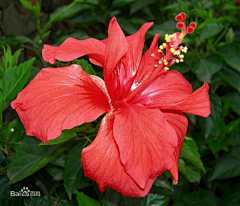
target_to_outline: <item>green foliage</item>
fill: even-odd
[[[23,63],[17,66],[12,67],[7,70],[4,76],[4,90],[3,92],[4,96],[4,100],[12,100],[22,89],[26,83],[30,74],[35,58],[31,58],[33,59],[26,61]],[[0,84],[2,84],[1,81]]]
[[[75,193],[77,196],[78,205],[85,206],[90,206],[88,205],[97,206],[101,206],[99,202],[89,197],[82,192],[75,191]]]
[[[17,18],[8,24],[26,28],[26,34],[15,32],[13,27],[5,31],[6,25],[0,21],[1,28],[0,47],[2,55],[0,65],[0,205],[51,205],[64,206],[83,205],[123,206],[127,205],[136,206],[199,206],[211,206],[215,205],[224,206],[240,205],[240,198],[239,194],[240,186],[239,180],[240,176],[240,61],[240,4],[229,0],[223,1],[217,0],[205,1],[189,0],[185,1],[135,0],[108,0],[104,1],[94,0],[75,0],[68,3],[53,1],[41,1],[20,0],[18,6],[15,1],[10,1],[1,8],[3,20],[12,7],[17,11],[24,12],[19,16],[28,16],[23,25]],[[91,123],[84,124],[70,130],[66,130],[57,138],[46,143],[42,143],[34,137],[26,137],[24,129],[21,122],[10,106],[11,102],[24,87],[42,68],[49,67],[65,66],[73,63],[80,65],[86,73],[103,77],[103,69],[92,64],[86,58],[74,60],[70,63],[58,62],[54,65],[50,65],[43,61],[41,54],[44,44],[59,45],[68,37],[83,39],[91,37],[101,39],[107,38],[108,23],[112,16],[116,16],[121,27],[126,35],[131,35],[137,31],[143,23],[154,21],[154,25],[147,33],[144,51],[149,48],[153,35],[158,32],[161,36],[160,43],[162,43],[164,35],[172,33],[177,31],[173,17],[180,12],[184,12],[188,15],[187,23],[194,21],[198,24],[193,34],[186,36],[182,44],[190,49],[186,55],[183,63],[174,65],[170,69],[176,70],[182,73],[196,90],[206,81],[210,86],[211,115],[206,118],[188,115],[189,121],[188,133],[183,144],[179,162],[179,182],[177,186],[170,185],[172,181],[169,173],[165,172],[155,180],[153,187],[147,196],[142,198],[125,197],[107,187],[104,192],[100,192],[96,184],[84,176],[81,160],[81,151],[96,137],[101,118]],[[35,191],[41,191],[41,197],[9,197],[10,191],[17,191],[26,186]],[[31,29],[31,22],[35,24],[35,28]]]
[[[200,154],[198,153],[198,149],[196,145],[196,144],[192,138],[186,136],[183,144],[180,158],[179,163],[179,170],[189,181],[190,182],[195,182],[200,180],[201,176],[201,172],[205,172],[205,170],[203,166],[203,164],[200,158]]]

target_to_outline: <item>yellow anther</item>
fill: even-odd
[[[172,35],[175,39],[176,37],[176,35],[175,33]]]
[[[180,58],[180,62],[183,62],[185,60],[181,59]]]
[[[173,53],[175,52],[175,49],[174,48],[170,48],[170,52]]]
[[[177,51],[177,55],[180,55],[180,51]]]
[[[164,62],[164,65],[168,65],[168,62]]]
[[[178,63],[179,63],[179,59],[176,59],[175,62]]]
[[[176,55],[179,53],[176,51],[174,51],[173,54]]]
[[[174,45],[170,45],[170,47],[174,47]]]
[[[170,69],[168,67],[164,67],[164,70],[167,71]]]
[[[162,61],[157,62],[160,64],[162,64]]]
[[[167,60],[165,59],[163,59],[163,62],[167,62]]]
[[[186,46],[181,50],[185,53],[187,53],[188,48]]]
[[[185,48],[182,46],[179,47],[181,51],[182,50]]]
[[[157,67],[159,65],[155,64],[154,67]]]
[[[168,44],[164,43],[162,45],[165,49],[167,45]]]
[[[162,45],[159,47],[161,51],[162,49],[163,51],[164,47]]]
[[[151,55],[153,58],[155,56],[153,52]]]
[[[183,59],[184,57],[184,55],[182,54],[178,56],[180,57],[178,58]]]
[[[163,51],[160,49],[158,49],[157,52],[159,52],[159,53]]]

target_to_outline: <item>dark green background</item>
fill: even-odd
[[[187,206],[240,206],[240,74],[240,4],[229,0],[214,0],[210,1],[200,0],[179,1],[141,0],[116,0],[112,1],[102,0],[77,1],[55,0],[32,1],[24,0],[0,0],[0,39],[1,67],[5,87],[1,115],[3,120],[1,124],[0,147],[0,205],[43,205],[50,206],[54,205],[65,206],[75,205],[92,206],[98,205],[111,206],[160,206],[164,205]],[[134,34],[144,22],[156,22],[146,35],[145,51],[149,46],[154,34],[158,33],[162,36],[178,31],[175,26],[175,15],[184,11],[187,15],[187,23],[195,21],[198,25],[194,33],[185,38],[183,44],[189,47],[189,51],[185,56],[184,63],[173,65],[170,69],[179,70],[192,85],[194,90],[200,87],[205,80],[210,86],[211,114],[207,119],[188,114],[189,124],[179,163],[180,177],[178,186],[172,186],[168,172],[161,175],[155,182],[149,194],[143,198],[135,198],[125,197],[108,188],[104,193],[99,192],[96,183],[84,177],[80,159],[82,148],[88,145],[94,138],[97,132],[101,118],[91,123],[82,125],[64,133],[57,139],[43,145],[36,137],[27,137],[16,113],[9,107],[10,103],[21,89],[39,72],[41,68],[51,66],[41,59],[41,50],[44,44],[59,45],[68,37],[83,39],[91,37],[99,39],[107,38],[107,27],[112,16],[116,16],[119,23],[126,35]],[[41,198],[10,197],[10,191],[19,191],[23,187],[27,187],[33,191],[41,191]],[[74,62],[81,65],[86,72],[102,77],[102,69],[91,65],[84,58]],[[58,61],[53,67],[67,65]]]

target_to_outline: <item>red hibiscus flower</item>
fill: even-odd
[[[182,62],[184,56],[180,52],[187,52],[187,48],[179,45],[187,33],[193,32],[196,25],[192,22],[187,29],[184,22],[185,14],[181,13],[176,18],[178,22],[177,27],[181,29],[181,33],[176,33],[165,36],[166,42],[158,47],[159,34],[156,34],[150,47],[142,57],[145,34],[153,23],[145,23],[136,34],[125,37],[115,18],[110,21],[107,39],[100,41],[95,39],[77,40],[70,38],[58,47],[45,45],[43,51],[44,60],[53,64],[56,59],[63,61],[71,61],[87,54],[91,63],[103,67],[104,81],[96,76],[86,74],[80,66],[76,65],[60,68],[44,68],[18,96],[16,100],[12,102],[12,108],[16,109],[21,120],[26,129],[26,134],[38,137],[41,141],[46,142],[59,136],[62,130],[72,128],[86,122],[91,122],[104,113],[106,114],[101,123],[99,131],[93,142],[82,151],[82,162],[85,175],[97,182],[101,191],[107,187],[111,187],[126,196],[145,196],[149,191],[156,177],[167,170],[171,173],[174,183],[178,182],[178,162],[181,148],[187,128],[188,121],[183,112],[194,114],[206,117],[210,114],[210,105],[208,93],[209,87],[206,83],[194,93],[189,82],[177,71],[168,71],[170,66],[174,63]]]

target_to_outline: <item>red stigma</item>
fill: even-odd
[[[193,33],[194,32],[194,28],[190,26],[187,28],[187,32],[189,33]]]
[[[191,22],[190,25],[191,27],[196,28],[196,23],[195,22]]]
[[[180,14],[176,16],[175,19],[177,21],[181,21],[182,20],[182,16]]]
[[[180,29],[184,27],[184,23],[180,22],[178,22],[176,26],[178,26],[176,27]]]
[[[183,13],[178,14],[182,17],[182,20],[185,20],[186,16],[186,14],[182,12]]]

